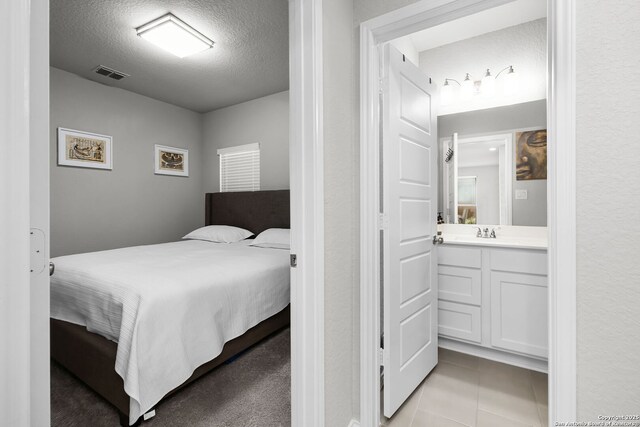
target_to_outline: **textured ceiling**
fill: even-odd
[[[134,92],[200,112],[206,112],[288,89],[288,0],[51,0],[51,65],[94,81]],[[216,42],[213,48],[186,58],[181,59],[160,49],[136,35],[135,28],[170,12]],[[95,74],[92,70],[100,64],[131,75],[126,79],[118,81]]]

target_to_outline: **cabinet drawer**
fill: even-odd
[[[473,268],[481,268],[481,249],[461,246],[445,246],[438,246],[438,264],[444,265]]]
[[[438,297],[442,300],[477,305],[481,305],[481,270],[472,268],[462,267],[457,267],[442,265],[438,265],[438,282],[439,290]]]
[[[520,273],[524,273],[542,275],[547,275],[547,251],[541,251],[519,250],[513,249],[492,249],[490,252],[490,258],[491,270],[495,270]]]
[[[547,278],[535,275],[498,272],[491,272],[491,344],[495,347],[543,358],[547,358]]]
[[[443,301],[438,301],[438,330],[439,334],[447,337],[461,339],[478,343],[481,343],[481,308],[467,305]]]

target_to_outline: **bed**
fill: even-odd
[[[160,401],[261,340],[289,324],[289,287],[288,250],[250,247],[246,242],[226,244],[197,241],[181,241],[166,244],[144,246],[58,258],[52,284],[51,357],[117,408],[122,426],[140,424],[143,415]],[[205,194],[205,225],[231,225],[247,229],[257,235],[268,228],[289,228],[289,191],[272,191]],[[101,282],[109,282],[108,295],[96,295],[95,289],[105,289]],[[120,310],[119,320],[108,314]],[[179,289],[180,280],[186,280],[184,290]],[[214,275],[216,287],[207,285]],[[69,307],[56,307],[63,299]],[[138,294],[147,296],[146,300],[135,299]],[[95,286],[96,277],[101,281],[100,287]],[[64,295],[73,286],[75,291]]]

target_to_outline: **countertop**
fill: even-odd
[[[438,225],[438,230],[442,232],[442,236],[444,240],[444,245],[459,245],[474,246],[495,247],[524,249],[547,250],[548,246],[547,227],[498,226],[479,226],[483,229],[488,227],[490,231],[495,228],[496,232],[497,238],[482,238],[476,237],[477,226],[446,224]]]
[[[510,237],[486,238],[479,238],[474,236],[458,235],[447,235],[443,234],[444,242],[443,244],[448,245],[484,246],[489,247],[496,247],[543,250],[547,250],[548,244],[547,239],[539,239],[528,237],[524,238]]]

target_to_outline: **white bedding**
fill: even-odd
[[[188,240],[171,243],[136,247],[59,257],[55,259],[56,271],[51,280],[51,317],[80,325],[118,343],[115,371],[124,379],[125,392],[130,396],[130,423],[134,422],[157,403],[164,395],[188,379],[196,368],[219,355],[225,342],[239,336],[252,327],[285,308],[290,300],[289,252],[285,250],[251,247],[247,241],[231,244]]]

